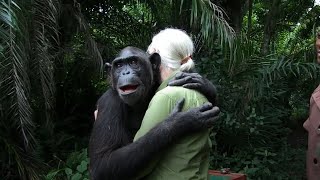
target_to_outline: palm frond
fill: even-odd
[[[79,3],[75,3],[73,9],[73,14],[77,21],[80,31],[82,31],[84,33],[85,39],[85,44],[87,48],[87,52],[88,54],[92,59],[95,63],[96,68],[99,72],[101,75],[103,72],[103,60],[100,52],[98,48],[97,44],[91,35],[89,23],[86,20],[84,16],[81,12],[80,5]]]
[[[34,161],[28,157],[32,157],[36,144],[36,140],[34,136],[35,125],[32,118],[32,111],[30,103],[30,79],[28,74],[29,68],[29,56],[25,48],[25,35],[27,30],[24,25],[26,23],[19,18],[24,16],[21,8],[12,0],[2,1],[0,5],[0,13],[1,33],[8,36],[1,36],[0,43],[3,48],[2,54],[0,56],[0,104],[1,108],[0,113],[1,125],[6,128],[7,134],[12,134],[7,137],[0,137],[1,145],[4,145],[10,163],[15,164],[21,179],[37,179],[39,176],[35,167]]]
[[[264,90],[268,90],[267,86],[274,84],[275,81],[285,81],[289,79],[300,79],[305,81],[310,80],[314,80],[319,78],[320,67],[314,63],[307,62],[303,59],[294,59],[290,56],[280,56],[275,54],[271,54],[263,57],[256,56],[254,52],[255,51],[254,46],[251,42],[244,37],[242,38],[241,36],[235,40],[232,47],[234,51],[227,54],[224,62],[223,66],[225,73],[230,80],[244,87],[246,94],[251,97],[256,97],[264,94]]]
[[[38,160],[36,160],[34,155],[32,153],[24,151],[21,147],[18,146],[14,143],[7,140],[9,139],[1,138],[0,136],[0,141],[4,146],[4,150],[8,153],[9,157],[14,159],[17,167],[17,170],[21,179],[27,179],[36,180],[40,179],[39,170],[38,172],[39,168]],[[4,179],[10,179],[10,177],[6,178]]]
[[[34,15],[33,13],[34,21],[34,39],[33,44],[35,51],[32,61],[32,70],[36,73],[36,77],[41,83],[42,92],[45,106],[46,122],[46,126],[48,127],[51,125],[53,116],[54,104],[55,104],[54,99],[55,89],[53,60],[54,55],[49,51],[55,48],[53,47],[59,44],[58,34],[59,28],[58,29],[59,6],[59,2],[54,0],[34,0],[33,4],[34,10]],[[51,127],[47,129],[52,129]]]
[[[317,79],[319,76],[318,71],[319,73],[320,67],[314,63],[302,62],[295,62],[284,57],[282,58],[271,62],[271,64],[260,69],[260,74],[261,72],[262,77],[266,83],[271,83],[276,80],[277,80],[281,77],[286,77],[291,75],[296,78],[300,78],[302,77],[306,79]]]
[[[8,35],[5,41],[1,40],[4,48],[4,56],[2,56],[1,69],[1,79],[0,81],[2,94],[1,100],[6,99],[11,103],[11,107],[6,107],[6,113],[8,113],[13,117],[6,121],[14,120],[13,121],[19,129],[22,137],[23,137],[24,143],[26,149],[32,149],[35,142],[33,135],[34,124],[32,121],[32,115],[29,100],[30,85],[30,81],[27,73],[28,69],[28,61],[26,53],[24,49],[23,44],[20,40],[23,35],[23,31],[20,29],[15,11],[19,11],[19,7],[12,1],[10,0],[7,3],[2,1],[1,8],[7,12],[6,16],[8,21],[3,21],[4,25],[4,29]]]
[[[229,25],[225,18],[226,17],[226,13],[219,7],[215,4],[213,3],[209,0],[192,0],[191,13],[191,25],[199,25],[200,29],[200,31],[205,41],[212,45],[215,41],[215,39],[216,35],[222,47],[227,44],[231,49],[232,45],[233,39],[235,35],[233,28]],[[183,4],[185,0],[181,0],[181,4]]]
[[[174,6],[171,14],[179,10],[181,14],[183,11],[187,11],[191,13],[190,18],[190,25],[195,28],[197,32],[200,32],[201,36],[208,45],[209,47],[214,45],[214,44],[218,39],[218,41],[222,47],[226,47],[231,48],[235,34],[233,29],[226,20],[227,16],[223,9],[218,6],[209,0],[194,0],[188,1],[182,0],[178,1],[168,0],[166,2],[172,6]],[[153,13],[156,23],[161,20],[157,20],[162,16],[164,12],[158,10],[160,9],[157,2],[153,0],[149,1],[142,1],[150,7]],[[165,6],[162,3],[161,6]],[[172,25],[177,25],[175,24],[169,24]],[[134,2],[139,2],[138,0]]]

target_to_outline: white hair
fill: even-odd
[[[161,31],[153,37],[152,41],[147,50],[149,54],[156,52],[161,56],[161,63],[170,68],[175,70],[179,69],[183,71],[192,69],[194,66],[194,62],[191,57],[194,51],[194,46],[192,41],[185,31],[178,29],[170,28]]]

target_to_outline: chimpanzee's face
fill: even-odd
[[[124,102],[130,106],[132,106],[144,100],[149,94],[153,86],[153,80],[154,74],[151,61],[149,60],[149,56],[143,51],[137,48],[127,47],[121,51],[117,58],[114,59],[112,63],[112,76],[113,86],[117,91],[120,97]]]

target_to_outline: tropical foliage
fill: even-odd
[[[297,2],[278,0],[219,0],[163,1],[147,0],[116,1],[53,0],[1,0],[0,5],[0,175],[4,179],[88,179],[88,161],[86,148],[92,124],[96,100],[109,87],[103,71],[103,63],[110,61],[122,47],[132,45],[144,49],[148,46],[153,34],[166,27],[176,27],[184,29],[193,37],[196,47],[195,57],[198,71],[209,79],[217,86],[219,94],[219,105],[222,111],[221,117],[212,130],[211,169],[218,169],[228,166],[233,171],[246,173],[249,179],[305,179],[305,166],[306,134],[301,125],[308,115],[308,105],[310,94],[319,82],[319,67],[314,62],[314,29],[319,23],[320,6],[314,6],[314,0],[306,0]]]

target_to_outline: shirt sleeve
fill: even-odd
[[[167,95],[161,93],[157,93],[152,99],[146,112],[139,130],[138,131],[135,136],[134,141],[135,141],[146,134],[148,132],[154,127],[158,124],[163,121],[168,117],[175,105],[175,101]]]

